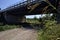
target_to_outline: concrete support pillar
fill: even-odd
[[[57,23],[60,23],[60,0],[58,0],[57,7],[56,19]]]
[[[26,17],[23,15],[16,15],[8,14],[8,13],[4,15],[5,18],[8,24],[17,24],[26,22]]]
[[[1,13],[0,15],[0,22],[2,22],[2,17],[3,17]]]
[[[26,22],[26,17],[24,15],[17,18],[18,21],[23,23]]]

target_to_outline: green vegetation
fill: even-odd
[[[50,17],[46,17],[44,18],[43,16],[42,21],[39,22],[41,22],[45,25],[42,25],[45,27],[39,30],[38,31],[38,40],[60,40],[60,24],[56,24],[58,23],[56,22],[54,17],[52,16]]]
[[[5,26],[0,26],[0,31],[3,31],[11,29],[17,28],[21,27],[18,25],[3,25]]]
[[[31,23],[38,24],[40,22],[37,20],[31,19],[27,19],[26,21],[27,23]]]
[[[48,21],[45,23],[45,27],[44,28],[39,30],[38,33],[38,40],[57,40],[55,39],[59,38],[60,34],[60,28],[58,24],[54,24],[57,22],[53,21]]]

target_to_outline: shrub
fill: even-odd
[[[38,40],[55,40],[59,39],[60,40],[60,24],[56,24],[56,21],[46,20],[45,23],[45,28],[38,31]]]

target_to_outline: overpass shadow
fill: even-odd
[[[36,30],[44,28],[43,27],[43,25],[39,24],[30,23],[24,22],[26,23],[21,23],[13,24],[9,23],[5,25],[19,25],[19,28],[31,29],[38,29]],[[3,24],[2,26],[4,26]]]
[[[25,23],[21,24],[23,28],[28,29],[37,29],[38,30],[43,28],[43,25],[39,24],[29,23]]]
[[[24,23],[22,24],[21,24],[23,28],[28,29],[33,29],[33,26],[29,24],[31,23]]]

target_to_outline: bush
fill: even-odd
[[[38,40],[55,40],[59,39],[60,40],[60,24],[56,24],[56,21],[46,20],[45,23],[45,28],[38,31]]]

